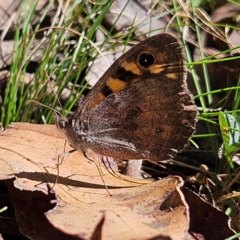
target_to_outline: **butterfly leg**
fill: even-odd
[[[142,164],[142,160],[138,160],[140,159],[136,160],[129,160],[127,163],[127,165],[125,171],[125,175],[129,176],[134,178],[141,179],[143,178],[140,172]]]
[[[112,157],[102,156],[101,157],[101,161],[104,165],[105,167],[112,170],[113,171],[117,172],[118,170],[118,166]]]
[[[118,166],[112,157],[108,157],[97,153],[91,150],[92,149],[88,149],[86,150],[88,151],[84,152],[84,156],[88,159],[92,161],[93,161],[94,158],[99,164],[103,164],[107,169],[117,172],[118,170]]]
[[[112,157],[110,157],[98,154],[89,149],[84,154],[87,159],[92,159],[92,158],[103,164],[106,168],[113,171],[114,172],[118,172],[118,166],[117,164]],[[125,169],[124,174],[131,177],[139,179],[143,179],[143,178],[140,172],[141,170],[142,162],[143,161],[138,159],[136,160],[128,160]],[[116,158],[115,160],[117,160]]]

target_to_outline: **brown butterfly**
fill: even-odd
[[[71,117],[67,118],[57,118],[56,124],[58,128],[65,132],[68,140],[74,148],[81,151],[85,154],[89,150],[101,155],[118,159],[134,160],[139,159],[145,159],[154,161],[158,161],[168,159],[184,148],[193,134],[195,130],[197,110],[186,84],[186,75],[185,56],[180,42],[176,37],[171,34],[164,33],[150,37],[133,47],[116,61],[112,65],[105,73],[84,99]]]

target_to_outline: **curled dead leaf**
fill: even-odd
[[[54,185],[57,178],[57,171],[56,167],[58,154],[62,153],[64,144],[63,137],[54,126],[17,123],[1,134],[1,179],[8,179],[8,185],[10,194],[13,199],[17,199],[18,204],[14,203],[17,218],[21,216],[23,211],[32,213],[33,209],[27,209],[32,201],[36,202],[35,194],[39,195],[38,199],[45,201],[50,192],[54,192],[56,197],[54,206],[46,208],[45,216],[54,228],[63,233],[70,236],[79,236],[79,239],[88,238],[96,235],[96,227],[105,215],[105,219],[102,229],[102,239],[127,239],[144,239],[161,234],[168,236],[176,240],[180,236],[184,237],[188,229],[188,208],[179,188],[184,182],[178,177],[169,177],[156,182],[145,180],[137,180],[123,176],[117,173],[113,174],[101,166],[102,175],[112,196],[108,195],[97,168],[93,163],[86,160],[80,153],[76,152],[65,157],[59,169],[58,182]],[[178,198],[178,204],[170,206],[161,210],[160,206],[173,192]],[[28,222],[27,217],[25,224],[22,217],[19,226],[24,235],[29,236],[31,231],[26,229]],[[37,215],[31,222],[35,223],[34,232],[39,224]],[[50,202],[54,200],[53,195],[51,198],[47,198]],[[45,232],[49,228],[45,227]],[[49,190],[54,186],[53,190]]]

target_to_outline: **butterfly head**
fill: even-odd
[[[54,117],[54,122],[58,129],[61,130],[65,130],[67,126],[68,120],[66,117],[60,117],[60,116],[56,114]]]

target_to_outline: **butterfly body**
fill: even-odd
[[[170,34],[159,34],[145,40],[132,48],[118,59],[106,72],[100,79],[81,103],[76,111],[68,118],[61,118],[57,120],[57,124],[58,128],[64,131],[68,139],[73,147],[85,153],[89,149],[101,155],[119,159],[146,159],[154,161],[164,160],[174,156],[179,151],[185,147],[195,130],[197,111],[191,95],[186,85],[186,74],[185,59],[181,45],[178,39]]]

